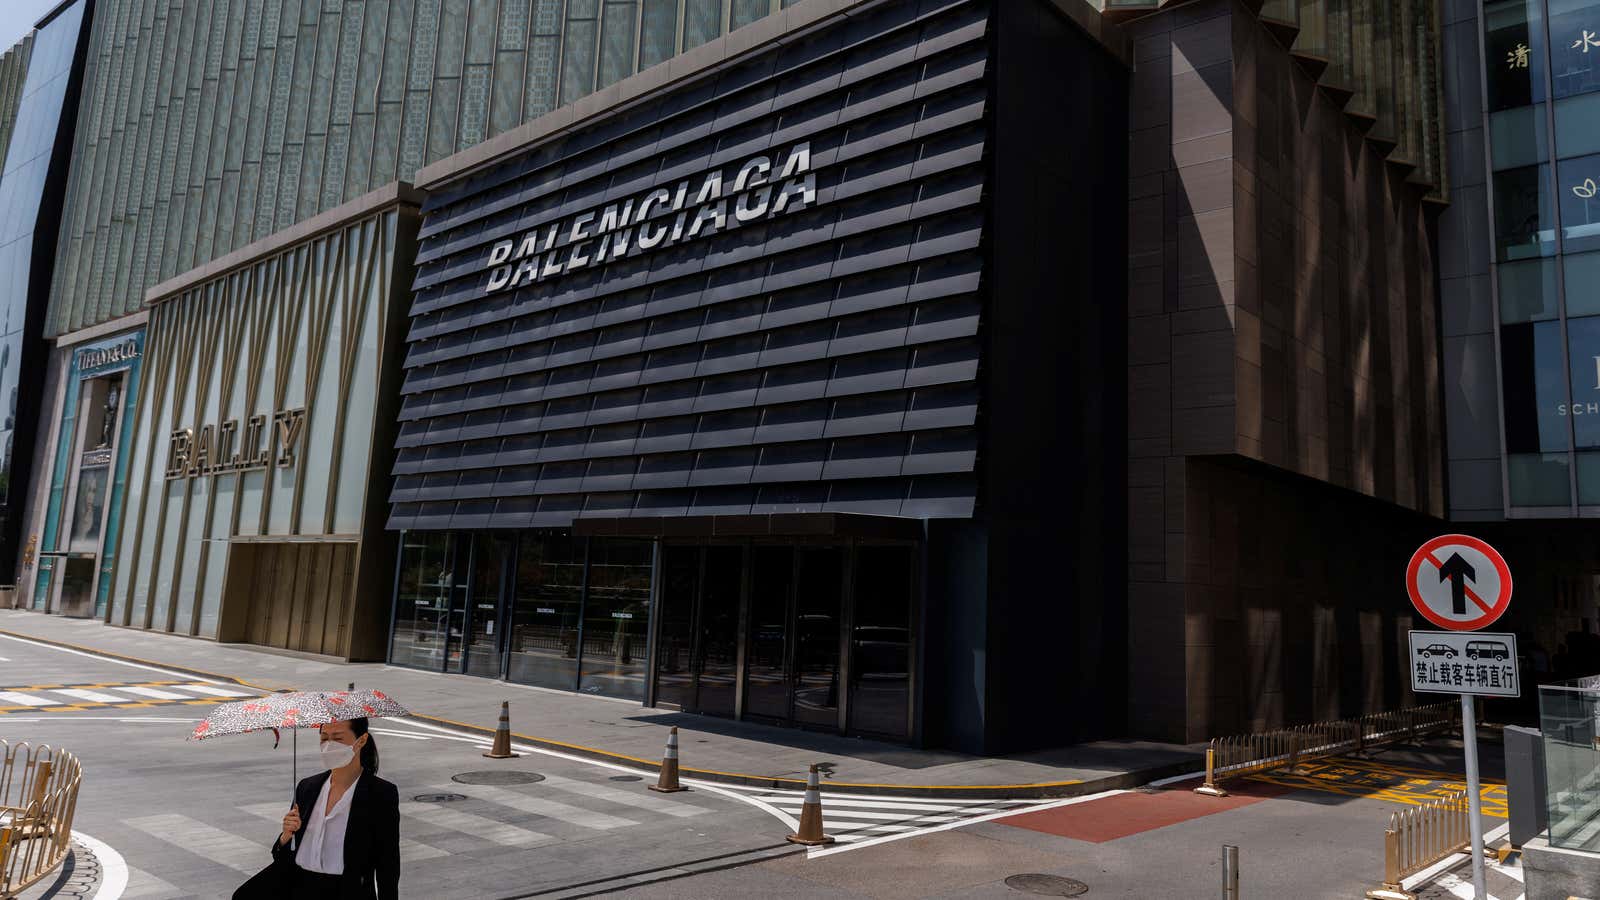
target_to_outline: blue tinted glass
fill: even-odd
[[[1501,332],[1501,354],[1507,451],[1511,453],[1546,453],[1567,450],[1567,397],[1559,321],[1502,326]]]
[[[1572,400],[1569,406],[1576,446],[1580,448],[1600,448],[1600,316],[1568,319],[1569,360],[1572,371]]]
[[[1488,109],[1492,111],[1527,105],[1544,99],[1544,75],[1542,68],[1545,59],[1542,24],[1539,20],[1539,5],[1537,0],[1503,0],[1484,4],[1486,58],[1491,62],[1486,68],[1488,91]]]

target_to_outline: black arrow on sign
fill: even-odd
[[[1448,579],[1451,583],[1453,614],[1463,615],[1467,612],[1465,603],[1466,581],[1475,581],[1475,569],[1463,559],[1459,553],[1453,553],[1450,557],[1439,569],[1439,581],[1443,582]]]

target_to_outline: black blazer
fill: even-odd
[[[398,792],[395,785],[370,773],[364,773],[355,785],[347,820],[344,848],[344,869],[341,879],[340,898],[368,900],[376,894],[382,900],[396,900],[400,868]],[[302,827],[295,837],[295,847],[300,846],[323,785],[332,773],[326,770],[300,781],[295,792],[295,801],[300,811]],[[274,860],[280,863],[294,864],[295,851],[275,840],[272,849]]]

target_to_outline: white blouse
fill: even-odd
[[[342,875],[344,866],[344,844],[349,810],[359,777],[344,792],[330,812],[327,808],[332,776],[324,782],[306,825],[301,843],[296,853],[296,863],[307,871],[331,875]]]

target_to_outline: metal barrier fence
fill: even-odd
[[[13,744],[0,739],[0,900],[8,900],[45,877],[61,863],[70,848],[72,826],[81,779],[81,766],[74,754],[44,745]]]
[[[1297,726],[1265,732],[1213,738],[1206,752],[1206,775],[1204,783],[1194,792],[1218,797],[1227,796],[1219,783],[1226,779],[1282,768],[1296,769],[1301,762],[1344,753],[1359,752],[1399,740],[1414,740],[1423,735],[1448,730],[1456,725],[1457,704],[1441,703],[1366,715],[1355,718]]]
[[[1385,835],[1385,875],[1382,887],[1367,891],[1365,896],[1374,900],[1416,900],[1416,895],[1403,889],[1403,880],[1452,854],[1465,850],[1469,844],[1469,802],[1467,791],[1459,791],[1435,801],[1392,814]]]

